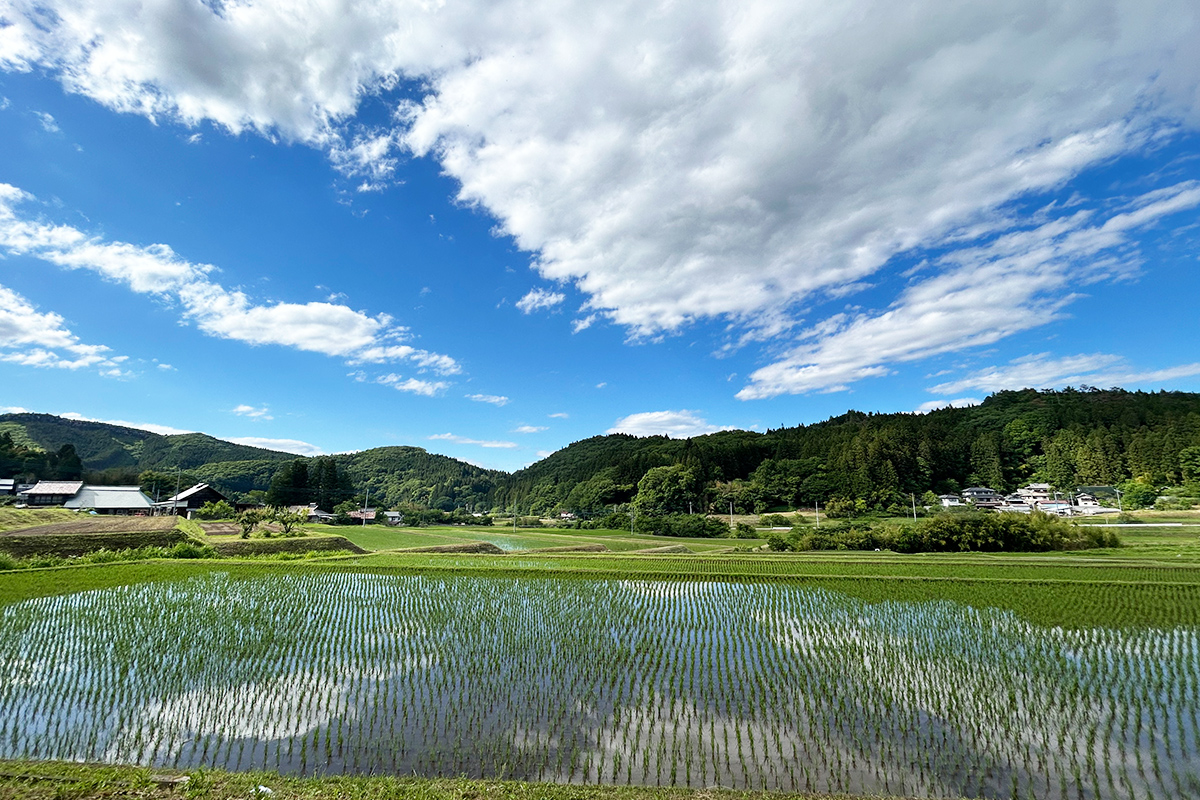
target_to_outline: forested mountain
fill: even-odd
[[[738,510],[753,511],[781,506],[806,507],[836,499],[864,500],[868,507],[885,508],[906,502],[911,494],[955,492],[975,484],[1008,492],[1034,479],[1065,489],[1135,480],[1154,487],[1200,480],[1200,395],[1177,392],[1146,393],[1085,388],[1059,391],[1010,391],[994,394],[976,407],[943,409],[926,414],[874,414],[851,411],[823,422],[756,433],[743,431],[725,432],[683,440],[615,434],[580,441],[511,476],[495,493],[500,505],[515,503],[534,512],[555,507],[592,511],[632,497],[642,476],[654,468],[675,467],[691,501],[725,511],[731,501]]]
[[[81,468],[90,480],[154,476],[160,489],[176,483],[176,468],[238,497],[271,490],[273,480],[288,497],[305,497],[307,479],[316,497],[318,474],[324,474],[326,498],[336,477],[338,495],[371,493],[372,503],[387,507],[403,503],[442,509],[517,509],[526,514],[560,510],[593,513],[634,500],[645,511],[673,509],[761,511],[778,507],[806,507],[838,500],[884,509],[910,502],[910,495],[952,492],[977,484],[1008,492],[1034,479],[1063,489],[1134,481],[1152,496],[1163,486],[1186,484],[1200,490],[1200,394],[1173,392],[1148,393],[1084,388],[1059,391],[1011,391],[994,394],[978,406],[919,414],[874,414],[852,411],[819,423],[759,432],[729,431],[684,440],[616,434],[581,440],[514,474],[487,470],[414,447],[386,447],[316,460],[224,442],[202,434],[166,436],[121,427],[36,414],[0,415],[0,470],[53,478]],[[337,468],[331,478],[327,461]]]

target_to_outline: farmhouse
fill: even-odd
[[[288,506],[287,510],[292,513],[302,513],[306,515],[306,521],[310,523],[332,523],[335,519],[335,514],[318,509],[316,502],[305,505]]]
[[[942,506],[947,508],[952,507],[962,507],[964,504],[958,495],[947,494],[945,495],[940,495],[939,500]]]
[[[16,480],[11,478],[6,479],[0,479],[0,495],[11,495],[15,494],[17,490],[16,485]]]
[[[962,498],[964,501],[972,504],[979,508],[994,508],[999,506],[1003,502],[1001,496],[994,490],[988,487],[970,487],[962,491]]]
[[[1050,494],[1051,488],[1049,484],[1043,483],[1031,483],[1025,487],[1018,489],[1018,495],[1023,499],[1025,503],[1031,506],[1036,506],[1050,501]]]
[[[210,502],[216,503],[222,501],[233,505],[223,494],[207,484],[201,483],[193,486],[166,500],[154,504],[157,513],[183,515],[190,519],[195,511]]]
[[[18,497],[30,506],[60,506],[79,492],[84,484],[80,481],[40,481],[31,488],[18,493]]]
[[[103,514],[126,514],[151,513],[153,506],[151,499],[136,486],[111,486],[89,485],[76,481],[42,481],[18,494],[30,506],[60,506],[74,510],[88,510]]]
[[[84,485],[77,493],[63,504],[65,508],[77,510],[92,510],[100,514],[151,514],[153,507],[152,500],[136,486],[98,486]]]

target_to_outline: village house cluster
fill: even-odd
[[[1119,508],[1108,507],[1099,501],[1096,491],[1101,490],[1116,491],[1106,487],[1082,487],[1074,492],[1058,492],[1047,483],[1031,483],[1006,496],[988,487],[969,487],[959,495],[950,494],[940,495],[939,500],[944,508],[967,507],[1028,514],[1035,509],[1060,516],[1088,516],[1121,512]]]

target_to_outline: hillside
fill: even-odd
[[[444,509],[518,508],[524,513],[545,513],[558,509],[589,513],[631,500],[648,471],[677,484],[676,506],[754,512],[779,507],[807,507],[842,498],[885,510],[927,493],[956,492],[973,484],[1008,491],[1034,479],[1062,488],[1135,482],[1153,497],[1163,486],[1200,483],[1200,394],[1173,392],[1148,393],[1084,388],[1059,391],[1022,390],[996,393],[976,407],[943,409],[926,414],[849,412],[822,422],[759,432],[726,431],[684,440],[616,434],[583,439],[514,474],[484,469],[416,447],[385,447],[331,457],[340,476],[360,498],[369,487],[373,504],[388,506],[406,503]],[[11,472],[46,470],[64,444],[73,446],[85,472],[132,481],[145,471],[170,472],[172,487],[176,467],[237,497],[268,489],[283,466],[302,462],[317,467],[316,460],[225,442],[200,433],[166,436],[107,424],[64,419],[43,414],[0,414],[0,437],[8,436],[9,457],[0,465]]]
[[[808,507],[837,498],[862,499],[870,507],[885,509],[926,493],[956,492],[973,484],[1009,491],[1034,479],[1067,489],[1083,485],[1109,485],[1136,479],[1153,488],[1200,480],[1200,440],[1200,394],[1176,392],[1149,393],[1085,388],[1059,391],[1012,390],[995,394],[976,407],[943,409],[926,414],[873,414],[854,411],[817,423],[761,432],[731,431],[683,440],[615,434],[582,440],[513,475],[496,491],[500,504],[517,503],[533,512],[562,505],[579,511],[627,500],[640,477],[650,468],[675,465],[688,470],[691,499],[721,510],[733,506],[747,512],[781,506]]]

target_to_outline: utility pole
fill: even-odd
[[[177,483],[175,496],[173,500],[173,512],[177,517],[178,513],[178,496],[180,492],[181,472],[181,466],[177,464]]]
[[[915,493],[910,493],[910,497],[912,500],[912,507],[914,523],[916,522],[917,518],[916,510],[915,505]]]
[[[816,518],[816,527],[820,528],[819,527],[820,522],[819,511],[819,503],[815,503],[814,506]]]
[[[365,527],[367,520],[367,509],[369,502],[369,484],[366,488],[363,511],[362,526]]]
[[[734,528],[734,514],[733,503],[731,500],[729,505],[730,511],[730,525],[732,531]]]

